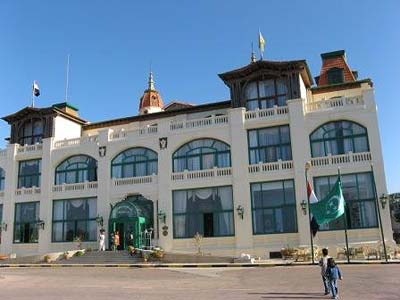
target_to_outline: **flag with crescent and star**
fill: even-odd
[[[345,200],[343,196],[342,188],[340,180],[337,181],[326,197],[320,201],[310,204],[311,212],[319,225],[328,223],[339,218],[344,214],[345,206]]]

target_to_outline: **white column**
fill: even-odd
[[[103,227],[106,231],[105,233],[106,239],[105,241],[107,250],[109,243],[108,239],[109,237],[109,226],[108,222],[110,211],[110,184],[112,184],[110,166],[112,158],[110,152],[108,148],[108,143],[109,135],[112,131],[109,129],[99,130],[98,148],[105,146],[106,148],[106,153],[104,157],[100,157],[99,152],[97,156],[98,161],[97,178],[98,182],[97,193],[97,215],[103,218]],[[101,227],[98,223],[97,230],[97,238],[98,238]]]
[[[0,247],[1,253],[10,254],[12,251],[13,240],[14,222],[15,198],[15,190],[17,186],[18,170],[18,162],[15,161],[15,157],[18,145],[16,144],[9,144],[7,147],[7,160],[5,170],[6,173],[3,206],[3,222],[7,224],[7,230],[2,232],[2,238]]]
[[[253,246],[252,217],[251,207],[250,186],[248,176],[248,167],[249,163],[248,152],[247,131],[245,127],[245,108],[237,108],[229,110],[229,115],[231,142],[231,159],[232,163],[233,193],[233,203],[235,227],[236,245],[236,256],[243,252],[247,253],[252,252]],[[244,208],[244,214],[243,219],[239,217],[236,210],[239,205]]]
[[[368,138],[374,171],[374,175],[378,197],[379,197],[383,194],[387,194],[387,189],[383,158],[382,147],[379,130],[378,115],[373,88],[366,90],[364,90],[362,95],[368,112]],[[393,233],[390,214],[389,203],[387,203],[385,209],[382,208],[381,203],[378,199],[382,221],[382,225],[384,233],[385,239],[394,243],[393,238]]]
[[[307,196],[305,174],[305,164],[310,158],[310,147],[308,135],[306,128],[305,115],[303,103],[305,99],[296,99],[288,101],[290,125],[290,130],[291,142],[293,165],[295,174],[294,179],[295,187],[296,205],[297,219],[299,238],[299,245],[310,245],[310,233],[309,218],[307,214],[305,215],[300,205],[303,200],[307,201]],[[313,180],[309,174],[309,181]]]
[[[173,228],[172,191],[170,186],[172,170],[172,155],[176,143],[173,138],[169,134],[169,121],[166,120],[159,123],[159,138],[167,137],[167,149],[158,149],[158,209],[166,214],[166,220],[165,225],[160,219],[158,222],[159,226],[158,230],[159,234],[159,243],[161,247],[167,251],[170,251],[173,247]],[[166,236],[162,235],[164,231],[168,234]],[[155,217],[159,213],[155,210]],[[153,220],[156,225],[158,220]],[[168,230],[163,230],[163,226],[166,229]],[[153,208],[156,209],[156,204]]]
[[[40,211],[39,218],[45,222],[44,229],[38,228],[39,234],[39,253],[42,254],[48,252],[51,245],[52,225],[52,186],[54,182],[54,174],[55,170],[52,165],[52,160],[51,158],[52,154],[53,138],[47,138],[43,139],[42,148],[41,173],[41,180],[40,207]]]

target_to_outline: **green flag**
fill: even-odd
[[[315,218],[318,224],[323,224],[328,223],[338,218],[344,214],[345,204],[345,199],[344,201],[340,180],[337,180],[334,186],[326,197],[320,201],[315,203],[310,203],[311,212]]]

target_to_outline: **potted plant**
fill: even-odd
[[[135,254],[136,250],[134,246],[128,246],[128,253],[132,256]]]
[[[67,251],[63,253],[63,257],[66,261],[67,260],[70,258],[68,251]]]
[[[51,261],[51,256],[50,255],[46,255],[44,256],[44,260],[46,263],[50,263]]]
[[[77,244],[77,249],[80,250],[82,249],[82,241],[80,237],[78,236],[76,236],[73,241],[74,242]]]

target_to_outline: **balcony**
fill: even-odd
[[[2,149],[4,150],[0,150],[0,159],[5,158],[6,158],[7,154],[7,149]]]
[[[288,107],[286,106],[279,107],[277,106],[272,107],[274,108],[270,108],[252,111],[246,111],[245,114],[245,120],[247,121],[268,120],[274,120],[278,118],[286,118],[288,115]]]
[[[192,180],[209,179],[216,178],[229,177],[232,175],[232,171],[231,167],[225,168],[220,168],[214,167],[216,168],[204,170],[190,171],[186,170],[182,172],[176,172],[171,175],[171,180],[175,182],[179,181]]]
[[[59,149],[57,148],[61,148],[77,146],[84,144],[94,144],[98,142],[98,135],[94,135],[92,136],[82,137],[70,139],[66,139],[57,141],[54,142],[54,148]]]
[[[41,192],[41,188],[39,187],[35,187],[27,188],[24,187],[20,188],[15,191],[15,195],[18,196],[31,195],[40,194]]]
[[[153,175],[137,177],[121,178],[113,178],[112,181],[113,182],[112,185],[116,187],[130,185],[135,185],[148,184],[157,183],[157,176],[158,175],[154,174]]]
[[[348,152],[350,153],[339,155],[329,155],[325,157],[321,157],[311,158],[311,165],[314,167],[335,166],[339,165],[348,164],[354,164],[366,162],[370,163],[372,160],[372,156],[370,152],[362,152],[356,153]]]
[[[52,189],[53,193],[73,192],[78,191],[78,192],[89,191],[97,190],[98,184],[97,182],[84,182],[82,183],[65,184],[59,185],[54,185]]]
[[[344,97],[334,98],[306,103],[306,112],[308,113],[312,112],[319,111],[333,110],[343,108],[361,108],[365,106],[364,100],[362,96],[357,96],[353,97]]]
[[[284,170],[292,170],[293,168],[293,161],[283,161],[279,160],[276,162],[265,163],[261,162],[257,164],[249,165],[248,168],[248,172],[251,174],[267,173]]]
[[[122,129],[119,131],[114,132],[110,133],[109,138],[110,141],[114,141],[123,140],[129,137],[139,137],[148,135],[157,134],[158,132],[158,126],[154,125],[152,126],[148,126],[134,130],[128,130]]]
[[[170,125],[170,129],[171,131],[175,131],[189,129],[204,128],[216,126],[224,125],[229,123],[229,118],[227,115],[217,116],[213,115],[213,116],[206,118],[188,120],[178,121],[171,121]]]

